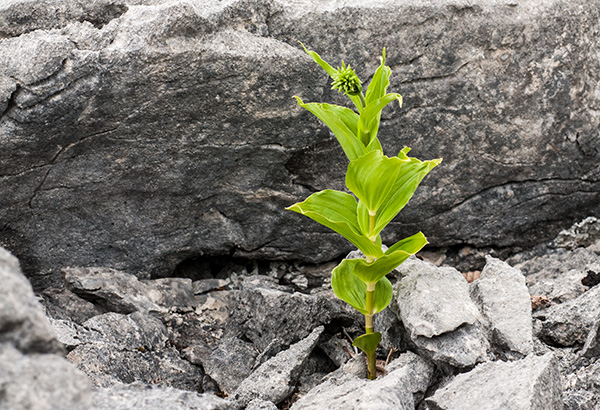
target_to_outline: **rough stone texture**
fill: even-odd
[[[465,243],[481,246],[531,245],[547,239],[600,207],[598,163],[599,84],[598,9],[585,0],[534,1],[514,4],[495,1],[421,1],[375,0],[354,5],[310,0],[142,0],[44,1],[12,0],[0,7],[0,193],[0,243],[18,255],[36,287],[45,287],[60,280],[57,267],[103,265],[145,277],[167,274],[186,258],[214,254],[321,262],[347,253],[351,244],[306,218],[284,211],[284,207],[320,188],[342,187],[345,161],[336,141],[316,119],[296,106],[291,95],[300,95],[307,101],[343,101],[330,88],[325,74],[300,50],[299,39],[334,64],[351,63],[366,81],[378,63],[378,53],[387,46],[387,62],[393,69],[391,89],[404,94],[404,107],[385,110],[380,133],[389,154],[408,144],[421,159],[444,157],[444,164],[431,174],[384,238],[386,243],[422,229],[436,246]]]
[[[35,297],[30,284],[20,270],[18,260],[1,246],[0,249],[0,327],[0,410],[52,410],[66,408],[77,410],[91,410],[91,382],[59,354],[64,350],[45,315],[42,307]]]
[[[226,401],[214,395],[208,394],[200,394],[193,392],[180,390],[168,387],[151,387],[138,382],[126,385],[120,384],[107,388],[101,388],[94,391],[93,398],[93,402],[96,410],[131,410],[135,409],[152,410],[227,410],[230,408]]]
[[[352,326],[354,322],[359,322],[358,314],[334,296],[331,291],[312,295],[293,293],[270,278],[251,276],[242,281],[236,303],[231,305],[236,307],[228,322],[222,340],[218,346],[210,355],[200,358],[206,373],[216,381],[224,392],[232,393],[253,369],[293,344],[305,338],[319,325],[336,328],[343,325]]]
[[[42,307],[34,295],[31,285],[27,279],[21,272],[18,260],[5,249],[0,247],[0,299],[0,344],[10,344],[22,352],[40,352],[53,353],[61,351],[61,346],[56,337],[48,320],[45,315]]]
[[[531,355],[524,359],[512,362],[490,362],[481,364],[471,371],[457,376],[426,401],[430,409],[437,410],[462,410],[467,409],[490,410],[504,409],[509,410],[563,410],[562,391],[562,385],[558,369],[557,361],[551,353],[540,357]]]
[[[85,299],[90,300],[108,310],[126,314],[138,311],[156,311],[160,310],[159,306],[150,300],[147,287],[133,275],[107,268],[65,268],[63,271],[65,284],[72,292]]]
[[[238,407],[245,408],[253,399],[258,398],[278,404],[290,396],[295,387],[303,367],[325,328],[321,326],[313,330],[309,336],[299,342],[294,344],[284,351],[278,354],[261,365],[246,378],[228,399],[234,401]]]
[[[167,345],[167,330],[161,321],[144,313],[138,312],[126,315],[111,312],[92,318],[85,322],[74,337],[82,341],[67,355],[68,359],[89,376],[95,386],[106,387],[121,383],[143,382],[147,384],[164,386],[193,391],[200,391],[204,374],[200,368],[180,358],[179,352],[173,347]]]
[[[0,410],[53,410],[60,409],[89,410],[93,409],[91,397],[91,383],[86,377],[63,358],[54,354],[46,354],[34,353],[25,355],[9,344],[0,343],[0,384],[2,393],[0,403]]]
[[[532,315],[532,311],[530,295],[525,282],[525,278],[519,270],[511,267],[506,263],[494,258],[488,257],[480,278],[471,284],[470,293],[472,298],[479,308],[481,313],[481,321],[493,348],[495,353],[505,358],[519,358],[524,357],[533,352]]]
[[[452,268],[440,268],[430,263],[411,258],[397,269],[403,277],[394,287],[394,298],[392,310],[396,312],[410,340],[424,356],[440,364],[449,364],[454,367],[467,368],[486,359],[489,344],[478,325],[480,313],[470,298],[468,285],[461,273]],[[400,336],[404,329],[398,328],[397,332]],[[403,338],[399,336],[397,343],[401,342]],[[386,330],[387,334],[394,333]]]
[[[413,395],[420,396],[425,392],[430,382],[433,372],[433,367],[415,354],[407,352],[390,364],[388,373],[384,376],[372,381],[357,377],[351,374],[342,372],[331,376],[325,381],[313,389],[294,404],[291,410],[318,410],[322,409],[339,410],[353,409],[404,410],[412,410],[416,407]]]
[[[571,352],[567,351],[558,353],[563,353],[560,363],[564,389],[563,394],[565,406],[565,410],[596,410],[600,401],[600,391],[598,387],[600,384],[600,362],[597,357],[590,359],[584,358],[575,352]]]
[[[453,268],[439,268],[434,265],[416,258],[411,258],[396,269],[404,276],[395,287],[394,295],[402,322],[413,338],[419,336],[431,338],[454,330],[464,324],[474,324],[479,316],[479,312],[469,295],[469,287],[462,274]]]
[[[596,217],[588,217],[582,221],[573,225],[571,228],[561,231],[554,240],[554,245],[563,248],[572,250],[581,247],[586,247],[591,245],[600,238],[600,223]]]
[[[253,400],[246,406],[246,410],[277,410],[277,406],[272,402],[258,398]]]
[[[511,263],[525,274],[530,294],[535,295],[546,295],[553,303],[561,303],[575,298],[583,294],[589,287],[582,284],[581,280],[587,275],[589,271],[600,272],[600,255],[587,248],[579,248],[572,251],[563,249],[548,250],[539,255],[532,257],[526,255],[512,258]]]
[[[600,356],[600,315],[595,318],[594,324],[591,329],[586,338],[586,340],[581,352],[582,355],[586,357],[596,357]]]
[[[595,286],[581,296],[563,303],[535,312],[534,317],[542,321],[542,327],[538,336],[547,343],[553,345],[567,346],[580,345],[584,344],[588,335],[595,323],[597,318],[600,314],[600,286]]]

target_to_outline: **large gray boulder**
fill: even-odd
[[[421,228],[435,245],[530,245],[551,238],[560,230],[598,209],[599,101],[598,0],[560,0],[513,3],[455,0],[414,1],[376,0],[349,6],[345,3],[308,0],[71,0],[11,0],[0,5],[0,193],[0,242],[19,256],[37,288],[57,282],[59,266],[107,266],[146,277],[168,273],[185,259],[214,254],[321,262],[347,253],[351,246],[332,232],[301,216],[283,211],[285,207],[318,189],[343,186],[345,159],[334,138],[313,116],[297,107],[291,96],[300,95],[306,101],[343,101],[330,88],[327,77],[301,49],[300,40],[334,64],[351,63],[366,81],[375,68],[382,48],[387,46],[387,61],[394,71],[391,88],[404,94],[404,108],[391,107],[384,113],[380,135],[389,155],[407,144],[421,159],[444,157],[444,164],[431,174],[384,238],[387,243]]]

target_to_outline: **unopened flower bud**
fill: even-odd
[[[342,63],[342,68],[338,68],[334,76],[333,75],[332,89],[333,89],[351,96],[360,94],[362,91],[362,84],[360,80],[353,69],[352,70],[349,64],[346,68],[345,63]]]

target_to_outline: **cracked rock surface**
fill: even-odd
[[[19,257],[36,290],[60,283],[60,268],[103,266],[144,277],[167,276],[182,261],[204,255],[231,255],[240,257],[321,262],[345,255],[351,248],[344,240],[283,208],[321,188],[342,188],[345,161],[337,143],[320,122],[296,106],[293,94],[307,101],[343,101],[330,88],[325,74],[301,51],[299,40],[336,65],[345,59],[366,82],[384,46],[393,73],[391,89],[404,95],[404,108],[390,107],[383,114],[379,135],[391,154],[407,144],[420,159],[444,158],[443,166],[429,176],[383,241],[390,242],[422,229],[437,246],[468,243],[477,246],[529,246],[552,238],[559,231],[599,207],[598,140],[599,9],[584,1],[489,2],[377,0],[355,4],[309,0],[39,0],[11,0],[0,5],[0,193],[0,243]]]

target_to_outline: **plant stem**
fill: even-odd
[[[370,313],[365,316],[365,330],[366,334],[373,333],[374,329],[373,322],[373,312],[374,308],[373,304],[373,300],[376,283],[374,282],[367,282],[366,303],[366,310]],[[376,378],[376,351],[371,352],[367,353],[367,373],[368,379],[373,380]]]
[[[362,92],[360,92],[359,95],[361,104],[363,109],[366,107],[366,102]]]

